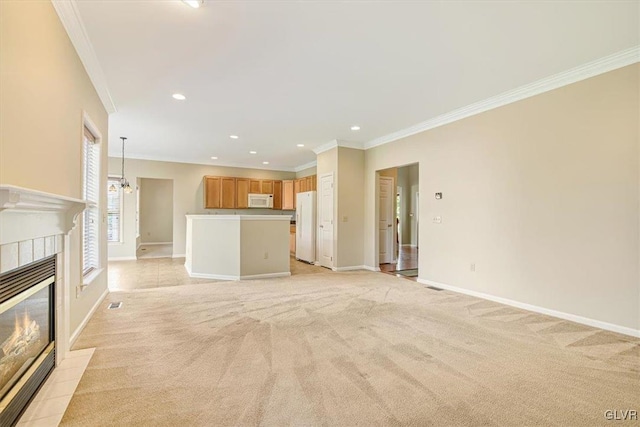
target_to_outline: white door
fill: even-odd
[[[391,263],[393,260],[394,236],[394,214],[393,216],[395,198],[394,185],[394,179],[391,177],[379,177],[379,232],[379,263]]]
[[[327,174],[320,177],[319,189],[318,226],[318,259],[321,266],[333,268],[333,219],[334,201],[333,174]]]

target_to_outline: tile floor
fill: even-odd
[[[58,426],[81,379],[87,366],[93,355],[95,348],[91,348],[70,352],[68,357],[54,370],[18,422],[17,427],[39,427]]]
[[[168,243],[170,244],[152,245],[142,244],[138,250],[136,255],[138,259],[161,258],[171,258],[173,254],[173,243]]]

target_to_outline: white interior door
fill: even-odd
[[[391,263],[393,260],[394,236],[394,205],[395,201],[394,180],[392,177],[379,177],[379,232],[379,263]]]
[[[319,218],[318,223],[319,261],[320,265],[329,268],[333,268],[333,229],[334,217],[333,219],[334,202],[333,174],[328,174],[320,177],[319,206],[318,212]]]

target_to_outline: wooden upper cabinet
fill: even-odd
[[[273,209],[277,210],[281,210],[283,205],[283,181],[273,181]]]
[[[240,209],[244,209],[248,208],[248,195],[250,191],[250,179],[246,178],[236,178],[236,208]]]
[[[294,182],[294,194],[297,194],[301,192],[301,181],[300,179],[296,179]]]
[[[294,180],[286,180],[282,182],[282,210],[292,210],[296,209],[294,195],[295,197],[294,188]]]
[[[262,181],[260,180],[254,179],[250,179],[250,182],[249,193],[255,194],[259,194],[262,193]]]
[[[305,177],[306,191],[316,191],[316,175],[312,175],[312,176]]]
[[[274,181],[272,180],[262,180],[261,185],[261,193],[264,194],[274,194]]]
[[[207,209],[215,209],[221,207],[221,178],[217,177],[205,176],[203,180],[204,208]]]
[[[236,208],[236,179],[228,177],[220,177],[221,183],[221,200],[220,207],[224,209],[232,209]]]

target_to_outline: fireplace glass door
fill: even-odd
[[[52,341],[52,293],[51,284],[43,283],[32,288],[20,295],[0,304],[0,400],[4,397],[7,393],[20,379]]]

